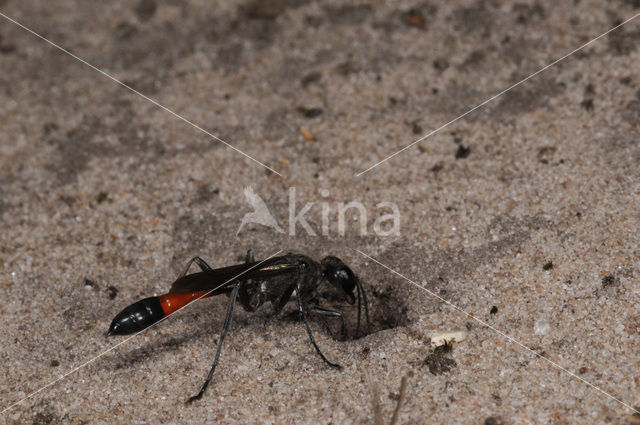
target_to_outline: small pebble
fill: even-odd
[[[467,331],[458,329],[458,330],[443,331],[439,331],[433,332],[429,335],[431,344],[434,348],[445,344],[446,343],[456,342],[460,342],[467,338]]]
[[[545,321],[543,320],[539,320],[535,322],[534,329],[534,334],[537,336],[541,336],[546,335],[550,332],[551,328],[549,324]]]
[[[93,281],[91,279],[85,278],[84,283],[84,288],[88,290],[93,290],[97,289],[97,284]]]

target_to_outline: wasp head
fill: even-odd
[[[358,279],[352,271],[343,261],[336,257],[328,256],[321,261],[323,275],[329,283],[344,294],[349,304],[354,304],[356,299],[354,291],[359,285]]]

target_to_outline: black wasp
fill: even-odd
[[[190,260],[167,294],[143,299],[127,307],[114,317],[107,335],[124,335],[138,332],[150,326],[192,301],[202,297],[227,294],[230,298],[224,323],[211,369],[199,392],[186,401],[191,402],[202,397],[211,380],[219,360],[223,341],[230,327],[234,305],[238,300],[247,312],[254,312],[267,301],[273,305],[275,314],[280,313],[289,301],[294,300],[313,346],[322,359],[331,367],[340,368],[339,365],[328,360],[317,345],[308,322],[308,313],[340,319],[340,334],[345,335],[345,321],[341,311],[320,307],[320,299],[331,293],[350,304],[357,302],[358,310],[356,335],[359,331],[362,305],[363,305],[368,326],[369,320],[366,295],[359,279],[343,261],[333,256],[327,256],[318,263],[307,256],[290,253],[260,262],[255,261],[253,253],[249,250],[244,264],[213,269],[199,256]],[[194,262],[201,268],[201,272],[186,274]]]

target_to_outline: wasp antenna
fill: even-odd
[[[366,293],[362,284],[359,279],[357,281],[358,293],[362,292],[363,304],[364,304],[366,323],[367,323],[366,330],[367,335],[370,331],[370,323],[368,305],[367,296],[366,298]]]

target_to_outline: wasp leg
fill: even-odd
[[[264,302],[264,295],[260,290],[260,281],[253,279],[249,279],[241,286],[239,293],[239,301],[245,310],[245,311],[252,312],[256,311]],[[255,262],[253,251],[250,248],[247,252],[245,263],[250,264]]]
[[[366,294],[362,285],[358,279],[357,284],[358,310],[357,326],[356,331],[356,338],[358,337],[360,328],[361,305],[364,304],[365,315],[367,324],[365,330],[366,334],[370,332],[370,323],[368,305]],[[361,304],[361,297],[363,302]]]
[[[223,341],[230,328],[232,317],[233,309],[239,290],[243,283],[241,280],[234,286],[229,303],[222,331],[217,346],[217,348],[214,360],[208,375],[200,390],[196,395],[189,398],[186,403],[188,404],[202,397],[210,382],[220,358]]]
[[[201,258],[202,257],[196,256],[191,259],[186,265],[183,269],[178,278],[179,279],[186,275],[190,267],[194,262],[200,267],[202,271],[208,271],[213,269]]]
[[[345,336],[345,322],[343,314],[341,311],[327,309],[314,305],[309,308],[310,312],[329,317],[335,317],[339,318],[341,323],[340,331],[340,335],[343,339]],[[325,324],[329,331],[333,337],[333,334],[325,321]]]
[[[315,348],[317,352],[326,363],[330,366],[336,368],[341,369],[341,366],[338,364],[330,362],[321,351],[318,346],[313,335],[310,327],[308,321],[301,293],[300,288],[297,288],[296,292],[296,296],[298,303],[298,308],[311,342]]]
[[[296,285],[297,284],[293,283],[285,290],[277,305],[274,306],[274,316],[278,315],[284,308],[291,298],[291,297],[293,293],[296,289]]]

